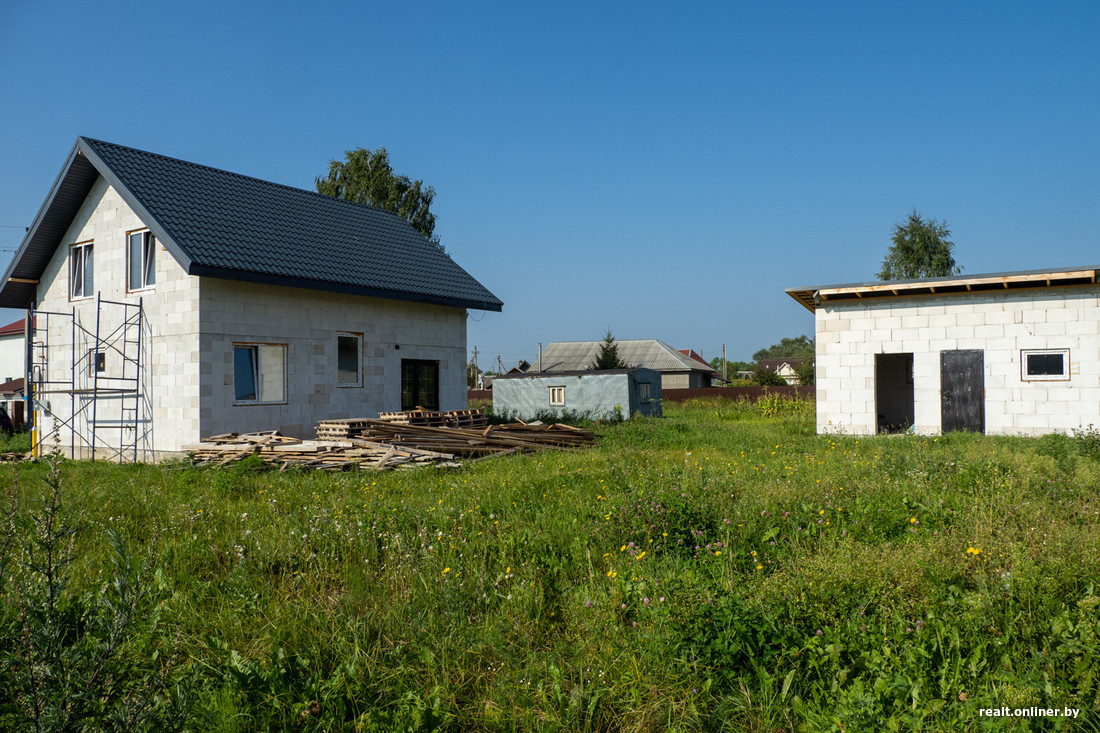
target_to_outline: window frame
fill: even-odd
[[[336,340],[337,344],[336,349],[337,354],[336,373],[336,385],[340,388],[353,388],[362,387],[364,382],[363,377],[364,372],[363,357],[363,350],[364,338],[362,333],[345,331],[336,331]],[[345,371],[340,369],[340,338],[351,338],[356,340],[356,377],[354,381],[346,382],[340,380],[341,371]]]
[[[156,259],[155,252],[158,241],[149,229],[140,229],[126,232],[127,292],[136,292],[154,289],[156,284]],[[133,250],[131,238],[137,235],[142,235],[141,250],[143,262],[141,263],[142,283],[136,286],[131,282]],[[151,274],[152,281],[148,282]]]
[[[69,268],[68,289],[69,301],[76,301],[88,299],[94,296],[94,239],[70,245],[69,249],[68,264]],[[79,269],[81,281],[81,294],[76,294],[76,278],[77,270],[73,268],[77,252],[80,252],[80,264]],[[90,269],[92,276],[92,284],[89,288],[87,276]],[[91,256],[89,264],[89,253]]]
[[[233,378],[232,385],[234,395],[232,404],[236,406],[263,405],[279,405],[288,403],[288,344],[284,343],[264,342],[233,342],[232,361]],[[265,400],[262,390],[263,381],[262,362],[262,348],[279,348],[282,352],[282,367],[281,398]],[[238,349],[247,349],[254,352],[254,362],[253,381],[256,395],[256,399],[242,399],[237,397],[237,360],[236,353]]]
[[[549,405],[552,407],[563,407],[566,405],[565,394],[566,385],[556,385],[552,386],[548,386]],[[556,401],[555,399],[555,394],[559,395]]]
[[[637,382],[639,398],[640,402],[647,402],[651,401],[651,382]]]
[[[1026,382],[1039,381],[1070,381],[1071,375],[1070,348],[1061,349],[1020,349],[1021,380]],[[1061,374],[1028,374],[1028,359],[1032,356],[1048,356],[1050,355],[1060,355],[1063,359],[1062,364],[1063,368]]]

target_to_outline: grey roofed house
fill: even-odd
[[[97,454],[103,446],[140,460],[174,453],[210,434],[276,429],[295,437],[310,437],[318,420],[360,417],[415,407],[458,409],[466,407],[466,309],[501,311],[501,301],[396,213],[81,136],[72,149],[0,285],[0,307],[27,308],[34,314],[32,387],[42,426],[61,424],[61,447],[79,455]]]
[[[630,367],[641,367],[659,372],[662,377],[662,389],[711,387],[713,368],[679,352],[661,341],[654,339],[638,339],[634,340],[616,340],[617,350],[621,360]],[[593,341],[551,342],[543,350],[541,356],[541,367],[538,358],[533,363],[533,370],[543,372],[570,372],[587,370],[593,362],[604,341]]]

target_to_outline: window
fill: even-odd
[[[638,383],[639,395],[639,399],[644,402],[650,400],[650,383],[646,382],[641,382],[643,383]]]
[[[401,363],[401,410],[406,411],[416,409],[439,410],[439,361],[403,359]]]
[[[362,386],[360,365],[361,343],[361,335],[346,333],[337,333],[337,383],[343,386]]]
[[[1059,349],[1057,350],[1021,350],[1021,378],[1025,381],[1046,381],[1069,380],[1070,376],[1069,365],[1069,349]]]
[[[551,386],[549,389],[549,404],[552,406],[565,406],[565,386]]]
[[[128,287],[131,291],[153,287],[155,283],[155,239],[150,231],[132,232],[128,236],[128,249],[129,271]]]
[[[233,357],[234,379],[234,398],[236,403],[284,403],[286,399],[286,346],[265,344],[235,344]]]
[[[93,267],[93,244],[89,242],[75,245],[70,249],[70,299],[76,299],[90,297],[94,294]]]

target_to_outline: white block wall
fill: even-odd
[[[1031,435],[1069,431],[1092,424],[1100,426],[1100,287],[1084,287],[871,300],[840,304],[826,303],[816,310],[817,431],[867,435],[876,432],[875,354],[882,353],[912,353],[916,433],[938,434],[941,426],[940,351],[977,348],[984,352],[985,416],[986,433]],[[1024,381],[1021,377],[1021,349],[1070,349],[1070,379],[1066,381]]]
[[[156,453],[178,450],[179,445],[196,440],[199,432],[198,307],[199,296],[198,279],[189,276],[159,243],[155,252],[156,278],[155,288],[127,293],[127,232],[142,229],[146,226],[102,177],[94,184],[43,275],[38,290],[38,311],[69,313],[88,330],[95,331],[96,298],[73,300],[69,297],[69,255],[71,244],[93,241],[93,285],[103,299],[132,303],[143,302],[145,327],[141,337],[144,384],[139,426],[139,457],[150,458]],[[49,379],[66,380],[72,372],[73,334],[72,319],[39,316],[38,329],[49,327]],[[88,397],[54,394],[42,396],[56,416],[64,420]],[[121,324],[124,308],[104,305],[100,314],[100,333],[105,335]],[[97,419],[107,422],[120,419],[120,399],[107,397],[99,400]],[[116,447],[124,436],[121,430],[101,430],[96,438]],[[117,354],[107,351],[108,373],[117,374],[122,362]],[[88,337],[77,335],[77,349],[80,354],[93,346]],[[79,433],[90,435],[90,411],[84,411]],[[54,422],[53,415],[40,415],[40,425],[48,430]],[[63,428],[59,437],[63,448],[71,445],[68,431]],[[77,374],[78,387],[88,385],[88,373]]]
[[[464,409],[466,405],[466,309],[203,277],[201,287],[201,421],[204,435],[235,431],[276,429],[294,437],[313,437],[317,420],[353,417],[377,417],[379,412],[401,410],[401,359],[439,361],[440,410]],[[233,343],[286,344],[287,395],[285,404],[234,404]],[[343,331],[362,335],[361,369],[363,373],[362,386],[348,387],[337,384],[337,336]]]

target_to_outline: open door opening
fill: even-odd
[[[915,417],[915,407],[913,377],[913,354],[909,353],[875,354],[875,383],[877,422],[877,432],[882,433],[894,433],[905,432],[913,425]]]

